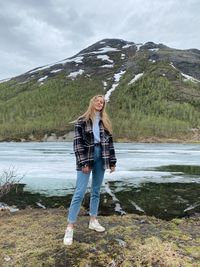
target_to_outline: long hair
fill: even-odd
[[[81,118],[82,118],[87,122],[91,119],[93,122],[95,118],[95,114],[94,103],[97,98],[100,97],[103,99],[104,104],[102,110],[100,112],[100,116],[103,123],[105,129],[112,133],[112,125],[108,115],[106,112],[106,104],[105,97],[102,95],[97,95],[93,97],[92,97],[89,102],[89,105],[85,113],[84,113],[80,116],[79,116],[77,120]]]

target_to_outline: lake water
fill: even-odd
[[[102,189],[102,193],[112,200],[112,207],[116,211],[146,213],[151,215],[155,213],[155,208],[160,212],[176,216],[181,208],[181,214],[188,211],[200,212],[200,145],[194,144],[151,144],[129,143],[116,143],[115,145],[117,160],[117,165],[116,172],[111,174],[106,170],[104,182]],[[71,142],[30,142],[26,143],[2,142],[0,145],[0,171],[14,169],[18,176],[24,176],[20,183],[26,184],[23,190],[35,193],[39,193],[49,197],[54,196],[64,197],[73,193],[76,180],[75,159]],[[169,211],[169,206],[173,206],[173,211]]]

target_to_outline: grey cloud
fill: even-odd
[[[69,0],[45,0],[41,1],[29,0],[0,1],[0,34],[1,38],[0,47],[0,80],[9,76],[14,76],[36,67],[57,61],[73,55],[89,45],[104,38],[122,38],[126,40],[137,42],[146,42],[148,41],[161,42],[169,46],[180,48],[188,48],[193,47],[200,48],[200,31],[198,26],[200,22],[199,16],[200,12],[200,4],[199,0],[170,0],[166,1],[156,0],[128,0],[124,3],[120,0],[79,0],[75,1]]]
[[[129,35],[137,38],[137,41],[145,42],[151,40],[156,42],[160,42],[164,43],[168,45],[173,45],[179,48],[188,48],[196,46],[198,49],[200,46],[199,29],[195,26],[199,25],[199,18],[198,14],[200,10],[200,4],[195,1],[166,1],[165,3],[161,2],[156,4],[154,0],[154,5],[147,5],[140,13],[137,9],[133,12],[125,19],[123,26],[119,31],[124,32],[123,36],[125,37]],[[152,8],[150,13],[149,11],[151,6]]]

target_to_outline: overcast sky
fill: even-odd
[[[72,56],[93,43],[105,38],[118,38],[137,43],[144,43],[148,41],[165,44],[171,47],[183,49],[194,48],[200,49],[200,0],[100,0],[11,0],[7,1],[0,0],[0,80],[21,74],[31,69],[61,60]]]

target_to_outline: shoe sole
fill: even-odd
[[[94,228],[90,227],[88,228],[97,232],[105,232],[105,228],[104,230],[98,230]]]
[[[71,242],[65,243],[67,242],[63,241],[63,244],[67,246],[70,245],[72,245],[73,241]]]

